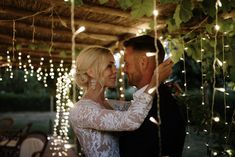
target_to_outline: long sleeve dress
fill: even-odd
[[[153,97],[145,93],[134,93],[130,106],[126,111],[120,111],[120,107],[117,106],[118,101],[109,101],[111,106],[115,106],[113,110],[106,109],[100,104],[93,101],[89,99],[82,99],[76,103],[76,105],[70,111],[70,121],[73,129],[78,139],[86,157],[119,157],[119,145],[118,136],[115,135],[115,131],[129,131],[137,129],[141,125],[148,113],[152,105],[151,106]],[[119,104],[121,107],[124,104]],[[118,108],[118,110],[114,110]]]

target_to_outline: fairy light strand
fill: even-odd
[[[159,72],[158,68],[156,68],[156,88],[157,104],[157,120],[154,121],[158,122],[155,124],[157,124],[159,128],[158,129],[158,133],[157,131],[158,137],[159,153],[158,155],[161,156],[162,147],[161,142],[162,144],[161,139],[161,133],[160,129],[161,125],[160,108],[160,96],[158,88],[159,84]],[[157,44],[158,37],[157,30],[157,22],[158,10],[156,8],[156,0],[153,0],[154,4],[153,8],[154,28],[154,44],[156,51],[155,59],[156,61],[156,67],[158,67],[159,63],[158,60],[158,56],[159,50]]]
[[[180,40],[182,40],[183,50],[183,58],[180,59],[183,61],[183,70],[182,72],[184,76],[184,82],[183,87],[184,85],[184,92],[182,96],[186,96],[184,97],[188,96],[187,81],[187,75],[186,64],[186,60],[185,51],[189,50],[188,49],[188,47],[185,47],[185,44],[183,38]],[[189,109],[190,109],[187,101],[186,104],[186,117],[187,123],[186,130],[186,134],[190,140],[190,130],[189,126],[190,122],[189,115]],[[189,145],[188,144],[187,149],[189,149],[192,147]]]
[[[222,63],[223,78],[223,86],[224,90],[223,94],[224,104],[224,115],[225,125],[227,125],[227,108],[226,93],[226,81],[225,76],[226,78],[225,73],[226,75],[225,66],[225,59],[224,54],[225,50],[224,43],[224,35],[222,35],[222,61],[223,65]]]
[[[54,34],[54,20],[53,9],[52,9],[51,13],[50,17],[51,15],[51,44],[49,50],[49,55],[51,58],[51,53],[54,43],[53,44]]]
[[[35,33],[35,24],[34,26],[35,21],[35,17],[33,15],[32,23],[31,28],[32,26],[32,43],[34,43]]]
[[[12,51],[13,55],[12,53],[13,57],[13,62],[15,60],[14,56],[15,57],[14,51],[15,53],[15,35],[16,31],[15,24],[15,20],[13,20],[13,29],[12,33],[13,31],[12,44]]]
[[[125,100],[125,93],[124,78],[124,70],[123,72],[124,64],[124,59],[123,54],[124,56],[124,51],[122,50],[121,49],[119,55],[120,53],[120,60],[119,60],[121,65],[120,69],[120,73],[121,75],[119,81],[120,85],[119,90],[120,96],[120,100]]]
[[[219,28],[218,23],[218,6],[220,1],[218,0],[217,0],[215,4],[216,11],[215,18],[216,16],[215,21],[215,32],[214,43],[215,41],[214,46],[214,53],[213,68],[213,92],[212,97],[211,112],[210,128],[210,136],[212,136],[212,132],[214,113],[214,107],[215,99],[215,95],[216,89],[215,91],[216,79],[216,60],[217,56],[216,58],[217,54],[217,37]]]
[[[75,69],[76,68],[75,61],[75,43],[76,45],[75,40],[76,36],[75,34],[75,30],[74,15],[75,4],[74,0],[71,0],[71,24],[72,36],[72,40],[71,38],[72,42],[71,50],[72,52],[72,65],[71,69]],[[76,85],[74,80],[73,82],[73,103],[77,102],[76,101]]]
[[[205,96],[204,89],[205,91],[204,86],[204,76],[203,61],[203,53],[204,51],[202,42],[203,40],[202,34],[200,34],[200,52],[201,56],[200,54],[201,64],[201,88],[202,100],[202,104],[200,105],[204,106],[205,104]]]
[[[57,77],[56,90],[56,117],[54,125],[53,134],[50,150],[53,150],[52,155],[53,156],[66,156],[68,155],[67,150],[68,152],[68,148],[66,146],[68,143],[69,138],[68,135],[69,121],[69,117],[68,119],[70,107],[74,106],[73,105],[69,98],[69,92],[72,84],[71,75],[66,72],[62,73],[60,70],[59,75],[58,79]],[[61,66],[62,70],[63,66]]]

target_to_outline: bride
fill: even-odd
[[[83,87],[85,90],[85,94],[75,105],[70,111],[70,122],[82,148],[86,157],[119,157],[119,148],[118,137],[116,133],[118,131],[129,131],[137,129],[141,125],[148,113],[151,107],[154,92],[150,93],[149,91],[156,86],[156,76],[153,74],[152,80],[144,92],[137,92],[133,94],[133,99],[129,105],[128,102],[120,101],[106,100],[104,94],[106,87],[113,88],[115,87],[117,71],[115,65],[114,58],[110,50],[103,47],[95,46],[91,46],[81,51],[76,61],[76,82],[79,87]],[[158,66],[159,74],[159,83],[165,80],[170,75],[172,66],[169,62],[165,62]],[[128,106],[130,107],[125,110]]]

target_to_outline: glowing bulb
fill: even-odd
[[[149,95],[150,94],[152,94],[156,89],[156,87],[154,87],[148,90]]]
[[[217,57],[216,60],[219,65],[220,66],[224,65],[223,64]]]
[[[158,10],[153,10],[153,14],[154,16],[158,16],[159,13]]]
[[[76,30],[75,35],[77,35],[82,32],[85,31],[85,27],[83,26],[80,27]]]
[[[233,155],[233,154],[231,149],[227,149],[226,151],[230,157],[231,156]]]
[[[225,88],[216,88],[214,89],[221,92],[225,92]]]
[[[149,120],[154,123],[158,125],[158,123],[154,117],[150,117]]]
[[[217,32],[220,28],[220,26],[219,25],[215,25],[215,29]]]
[[[147,52],[146,55],[147,57],[151,57],[156,55],[156,53],[152,52]]]
[[[215,117],[212,119],[216,122],[219,122],[220,120],[220,118],[219,117]]]
[[[213,156],[217,156],[219,154],[217,152],[213,152]]]
[[[217,0],[216,5],[220,7],[222,7],[222,4],[220,0]]]
[[[123,55],[124,55],[124,50],[120,50],[120,54]]]

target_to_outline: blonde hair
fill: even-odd
[[[104,86],[104,82],[103,73],[108,64],[109,64],[107,58],[109,57],[108,56],[112,55],[111,51],[109,49],[99,46],[89,46],[81,51],[78,56],[76,60],[76,69],[75,80],[77,85],[86,89],[88,88],[91,77],[87,74],[87,70],[91,68],[94,72],[96,81],[101,84],[102,88]]]

